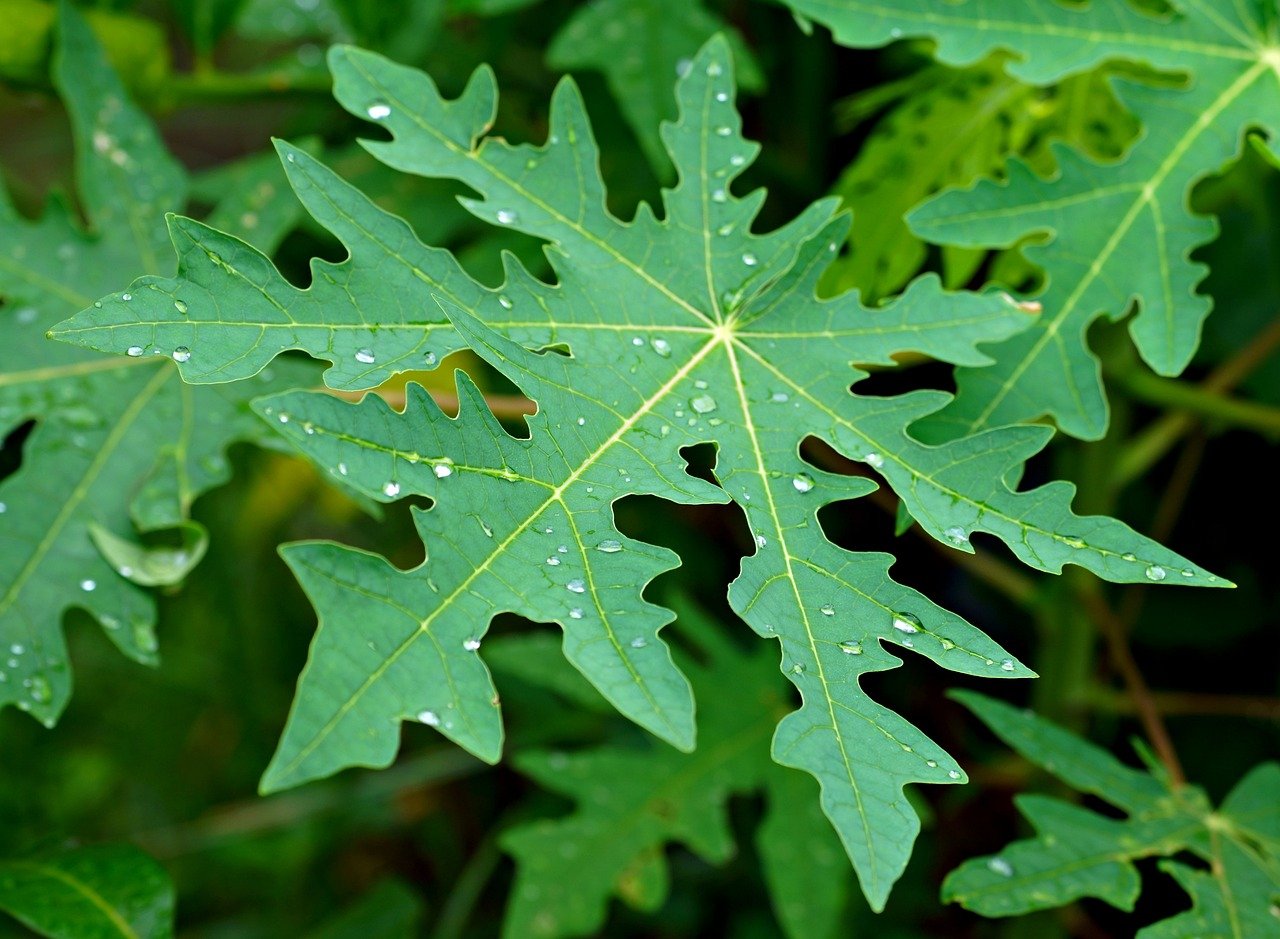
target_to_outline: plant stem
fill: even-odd
[[[1203,385],[1194,385],[1158,376],[1136,368],[1114,377],[1114,382],[1137,399],[1157,406],[1186,411],[1204,418],[1257,432],[1266,436],[1280,436],[1280,409],[1265,404],[1232,398],[1217,392],[1206,390]]]
[[[1144,474],[1184,435],[1199,421],[1196,416],[1185,411],[1166,415],[1128,443],[1118,462],[1115,472],[1116,485],[1121,488]],[[1232,390],[1266,361],[1280,346],[1280,317],[1277,317],[1234,355],[1212,372],[1200,385],[1207,392],[1223,395]]]
[[[1151,698],[1160,713],[1166,716],[1208,716],[1241,717],[1280,722],[1280,699],[1261,696],[1160,691],[1150,691]],[[1099,688],[1090,697],[1088,704],[1114,713],[1137,714],[1136,704],[1129,695]]]
[[[1121,675],[1140,721],[1157,754],[1168,771],[1174,786],[1185,785],[1186,778],[1158,705],[1138,666],[1128,642],[1128,627],[1100,594],[1094,582],[1087,582],[1077,594],[1107,642],[1109,655]]]

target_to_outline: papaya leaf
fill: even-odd
[[[773,722],[789,708],[766,648],[745,650],[704,614],[686,601],[678,604],[677,633],[702,656],[679,655],[698,696],[700,747],[689,755],[650,741],[636,745],[613,743],[582,751],[526,751],[515,756],[515,766],[546,789],[571,799],[577,808],[569,815],[520,824],[504,834],[501,845],[516,859],[517,871],[504,928],[506,935],[552,937],[596,935],[603,926],[611,894],[637,909],[653,911],[666,901],[669,878],[664,847],[679,842],[710,863],[724,863],[735,851],[727,808],[730,796],[766,790],[769,809],[758,836],[773,901],[788,935],[796,939],[829,937],[843,900],[847,871],[838,842],[818,807],[810,778],[772,763],[768,743]],[[558,691],[568,678],[552,677],[546,684]],[[831,902],[814,903],[815,891]]]
[[[553,39],[546,58],[551,67],[564,70],[589,69],[601,72],[652,166],[664,178],[670,174],[670,162],[658,131],[660,121],[674,119],[676,102],[672,93],[673,81],[681,71],[688,68],[693,55],[716,33],[728,30],[720,18],[703,7],[699,0],[594,0],[575,12]],[[735,32],[726,32],[732,42],[740,90],[755,92],[763,87],[763,76],[747,48]]]
[[[23,858],[0,859],[0,908],[40,935],[58,939],[164,939],[173,935],[174,891],[168,875],[153,859],[130,845],[106,845],[67,849]]]
[[[1194,786],[1171,787],[1166,779],[1127,767],[1106,752],[1033,714],[972,692],[953,693],[1015,751],[1079,791],[1101,799],[1121,810],[1126,817],[1119,820],[1059,799],[1036,795],[1020,795],[1016,803],[1036,831],[1036,837],[1011,843],[997,855],[967,861],[945,878],[943,898],[986,916],[1010,916],[1060,906],[1083,897],[1094,897],[1131,912],[1143,886],[1134,862],[1146,858],[1165,858],[1159,868],[1172,875],[1191,897],[1192,909],[1139,931],[1141,939],[1170,939],[1195,936],[1256,937],[1280,936],[1274,898],[1280,890],[1280,801],[1280,764],[1266,763],[1248,773],[1215,811],[1202,791]],[[1203,862],[1203,868],[1170,859],[1185,852]]]
[[[1038,299],[1045,313],[1033,328],[992,349],[994,367],[959,370],[957,399],[930,422],[951,437],[1048,414],[1068,434],[1087,439],[1101,438],[1109,420],[1098,360],[1086,347],[1085,331],[1100,315],[1119,319],[1137,302],[1129,330],[1144,359],[1159,374],[1176,375],[1190,362],[1212,302],[1196,290],[1207,269],[1190,259],[1192,251],[1216,237],[1216,221],[1192,213],[1187,204],[1191,187],[1240,153],[1244,132],[1257,126],[1273,138],[1280,125],[1280,99],[1276,87],[1280,49],[1274,5],[1267,0],[1173,0],[1168,17],[1141,11],[1126,0],[1102,0],[1070,6],[1055,0],[922,0],[907,7],[870,0],[786,0],[794,9],[830,27],[840,42],[866,48],[911,35],[933,39],[939,61],[966,65],[997,49],[1012,52],[1011,76],[1035,84],[1048,84],[1116,59],[1171,73],[1176,81],[1115,80],[1116,93],[1145,129],[1137,144],[1118,162],[1102,163],[1065,147],[1057,148],[1058,172],[1044,179],[1023,161],[1011,160],[1006,181],[983,181],[969,190],[947,193],[913,211],[908,221],[928,241],[971,247],[1006,247],[1033,233],[1045,242],[1025,249],[1027,258],[1045,269],[1047,283]]]
[[[60,8],[54,76],[69,113],[77,146],[76,174],[83,208],[93,228],[83,231],[65,203],[55,198],[38,221],[22,218],[0,191],[0,228],[5,246],[0,252],[0,433],[6,434],[33,421],[18,471],[0,481],[0,531],[6,550],[0,553],[0,705],[16,705],[51,727],[67,702],[72,687],[60,622],[65,609],[76,606],[92,614],[123,653],[142,663],[156,662],[154,600],[130,578],[142,575],[120,559],[133,550],[154,558],[133,539],[140,533],[181,527],[188,561],[203,551],[202,532],[188,521],[189,508],[198,494],[228,479],[225,448],[236,439],[271,442],[246,404],[253,395],[302,383],[311,370],[283,361],[272,379],[261,377],[241,388],[194,388],[181,383],[173,360],[187,354],[182,348],[139,348],[126,357],[104,357],[45,340],[44,331],[108,287],[123,270],[162,270],[168,257],[162,211],[185,202],[185,173],[165,151],[148,117],[129,102],[87,27],[68,3]],[[142,582],[175,582],[186,565],[168,565],[166,571],[150,570]],[[104,538],[116,551],[99,551]]]
[[[501,288],[479,286],[446,251],[422,246],[403,222],[377,208],[301,151],[281,145],[291,183],[312,212],[345,242],[351,257],[338,264],[314,261],[311,287],[294,288],[256,250],[196,222],[173,220],[180,276],[136,282],[130,305],[110,295],[57,328],[58,336],[108,351],[133,342],[187,345],[184,378],[207,383],[252,375],[285,349],[301,348],[332,363],[327,379],[338,388],[366,388],[467,344],[539,404],[524,438],[506,433],[465,375],[458,380],[458,417],[447,417],[424,390],[410,384],[403,413],[370,396],[357,405],[305,391],[270,397],[258,405],[269,423],[346,486],[380,502],[421,495],[435,504],[414,514],[428,559],[414,571],[399,571],[382,558],[328,543],[289,546],[284,554],[319,611],[320,625],[281,744],[261,784],[269,792],[357,765],[386,767],[396,756],[400,721],[420,719],[485,760],[498,760],[503,737],[496,693],[478,650],[491,617],[504,610],[562,626],[566,658],[622,713],[681,750],[694,747],[693,696],[658,632],[672,617],[642,595],[649,581],[679,561],[672,552],[628,538],[614,527],[613,501],[644,493],[683,503],[736,502],[757,544],[730,590],[730,602],[759,635],[782,641],[782,667],[805,701],[774,735],[774,758],[811,773],[873,905],[880,907],[905,864],[920,824],[901,792],[909,782],[959,783],[965,774],[934,742],[863,693],[857,676],[902,665],[890,647],[909,649],[953,671],[997,678],[1029,677],[1030,671],[972,625],[890,578],[891,555],[843,551],[825,538],[816,516],[823,505],[868,494],[877,483],[824,472],[800,457],[800,442],[812,434],[866,466],[891,486],[927,533],[957,550],[972,551],[972,535],[992,533],[1029,565],[1052,572],[1074,563],[1115,581],[1226,586],[1225,582],[1109,518],[1075,516],[1065,482],[1019,493],[1003,482],[1048,441],[1048,428],[1002,428],[941,446],[923,445],[904,428],[947,403],[946,393],[926,391],[885,398],[849,393],[865,372],[851,363],[891,364],[908,349],[952,363],[981,364],[977,343],[1004,338],[1029,325],[1026,312],[1006,295],[949,294],[927,276],[885,307],[867,309],[854,294],[819,301],[814,289],[849,223],[824,199],[775,232],[752,231],[764,192],[738,197],[731,186],[758,150],[740,136],[728,43],[716,38],[701,51],[677,86],[680,119],[662,128],[680,182],[664,194],[662,219],[646,204],[629,223],[607,213],[592,131],[575,85],[566,79],[553,97],[548,141],[541,148],[485,137],[498,101],[494,77],[482,67],[457,100],[444,99],[427,76],[364,51],[337,48],[331,58],[339,101],[390,131],[393,139],[365,144],[384,163],[407,172],[461,180],[480,195],[463,203],[480,219],[545,240],[556,286],[537,281],[511,258]],[[686,473],[681,448],[709,442],[718,446],[717,486]]]
[[[1017,155],[1043,175],[1055,170],[1050,141],[1061,140],[1098,158],[1117,158],[1134,135],[1133,123],[1110,92],[1108,74],[1101,69],[1069,77],[1049,88],[1037,88],[1007,74],[1003,57],[994,56],[966,69],[953,69],[934,64],[918,74],[921,80],[882,117],[833,189],[857,220],[848,237],[849,251],[833,263],[822,283],[825,290],[840,291],[858,286],[869,299],[892,295],[917,274],[926,261],[926,243],[907,226],[904,217],[919,204],[945,188],[970,184],[1000,171],[1010,155]],[[986,255],[982,250],[945,246],[942,256],[945,283],[959,287],[968,282]]]

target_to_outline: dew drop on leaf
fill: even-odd
[[[921,621],[917,616],[912,613],[903,611],[893,613],[892,626],[894,629],[906,634],[914,634],[920,632],[922,625]]]

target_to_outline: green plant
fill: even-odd
[[[965,690],[952,693],[1021,755],[1077,790],[1109,801],[1124,821],[1068,800],[1019,796],[1038,835],[959,866],[942,883],[941,898],[988,917],[1023,915],[1095,897],[1132,911],[1141,886],[1133,861],[1162,856],[1143,937],[1280,935],[1276,765],[1245,742],[1208,788],[1234,787],[1218,808],[1189,782],[1165,716],[1190,699],[1152,692],[1132,650],[1148,617],[1266,609],[1266,587],[1237,553],[1192,545],[1205,568],[1157,542],[1167,540],[1209,434],[1225,426],[1280,433],[1274,408],[1227,396],[1266,362],[1280,329],[1233,347],[1198,386],[1149,372],[1115,328],[1132,301],[1138,354],[1170,377],[1187,368],[1211,303],[1192,254],[1218,231],[1206,211],[1225,217],[1266,190],[1265,138],[1213,185],[1194,187],[1231,158],[1270,100],[1265,5],[787,3],[850,48],[924,35],[934,47],[903,43],[876,55],[878,79],[842,106],[876,128],[841,175],[809,191],[788,165],[810,157],[785,134],[764,148],[747,139],[737,105],[736,69],[777,100],[789,42],[817,49],[826,39],[782,38],[779,10],[604,0],[573,5],[351,2],[284,13],[267,3],[174,3],[173,20],[187,34],[194,59],[154,100],[237,115],[244,101],[283,95],[303,145],[247,158],[197,177],[205,220],[160,214],[186,202],[186,177],[117,82],[86,22],[63,0],[52,75],[71,115],[88,230],[55,202],[38,223],[9,208],[0,280],[15,342],[0,349],[0,412],[10,433],[0,470],[0,635],[12,656],[6,699],[52,726],[71,699],[62,612],[90,612],[122,651],[157,665],[152,591],[186,591],[165,599],[199,628],[179,641],[170,708],[204,695],[202,740],[242,739],[245,756],[215,758],[241,788],[261,769],[260,799],[178,826],[69,825],[110,788],[143,784],[191,808],[219,798],[116,766],[107,752],[82,784],[36,798],[38,819],[0,852],[93,900],[62,924],[0,896],[0,906],[47,935],[169,935],[172,894],[114,896],[131,865],[155,865],[126,848],[50,848],[69,833],[95,840],[132,837],[177,868],[179,911],[231,891],[225,934],[405,935],[421,929],[421,878],[394,864],[318,898],[319,859],[342,857],[363,836],[423,838],[416,851],[429,864],[467,854],[429,915],[435,935],[570,936],[645,929],[609,904],[665,916],[675,934],[706,932],[715,902],[692,902],[688,878],[761,883],[773,909],[734,904],[735,929],[820,937],[842,933],[845,909],[867,907],[904,929],[964,934],[964,919],[929,926],[940,877],[909,861],[995,847],[959,823],[916,843],[923,822],[974,810],[958,795],[918,796],[913,783],[1038,782],[970,740],[937,680],[902,681],[904,659],[919,654],[957,677],[951,681],[1040,677],[1029,684],[1038,716]],[[281,553],[319,618],[289,716],[269,762],[269,735],[307,614],[281,569],[243,565],[281,540]],[[1151,526],[1156,541],[1109,516],[1144,517],[1132,493],[1189,439]],[[1139,774],[1080,737],[1107,737],[1130,708],[1147,741]],[[376,52],[335,44],[328,53],[337,124],[309,40],[357,39],[397,56],[438,60],[432,77]],[[227,446],[240,439],[272,449],[192,518],[195,498],[228,480]],[[266,69],[222,72],[222,36],[260,36]],[[503,851],[516,862],[502,924],[477,912]],[[607,90],[559,79],[543,118],[541,64],[603,71]],[[1269,295],[1235,299],[1208,323],[1229,332]],[[1273,714],[1262,664],[1259,696],[1212,698],[1219,706]],[[1114,915],[1072,905],[1044,936]],[[880,514],[895,515],[895,553],[869,550]],[[466,836],[412,799],[462,805]],[[1205,250],[1213,271],[1229,271],[1232,232]],[[593,101],[617,101],[622,121],[588,117]],[[451,794],[449,780],[471,776],[487,795]],[[235,661],[216,697],[201,677]],[[1094,663],[1096,640],[1125,694]],[[1275,641],[1250,622],[1239,643]],[[499,78],[485,60],[522,62]]]

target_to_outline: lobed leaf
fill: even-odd
[[[1280,764],[1263,764],[1241,781],[1216,812],[1196,787],[1169,788],[1165,781],[1122,765],[1108,754],[1034,714],[971,692],[953,694],[1018,752],[1072,786],[1123,809],[1127,817],[1118,820],[1057,799],[1033,795],[1019,796],[1017,805],[1036,831],[1036,837],[1011,843],[997,855],[969,860],[948,875],[943,886],[943,898],[986,916],[1010,916],[1054,907],[1085,897],[1095,897],[1126,911],[1132,910],[1143,886],[1134,861],[1151,857],[1171,858],[1186,852],[1203,862],[1205,869],[1166,859],[1160,866],[1190,894],[1193,908],[1138,932],[1143,939],[1202,936],[1261,937],[1280,935],[1280,921],[1271,898],[1280,886],[1280,859],[1273,836],[1280,809],[1275,798]]]
[[[168,255],[161,212],[185,201],[186,175],[165,151],[151,121],[127,99],[87,26],[67,3],[59,8],[54,77],[68,111],[77,147],[76,174],[82,205],[93,228],[83,231],[64,202],[55,198],[39,220],[23,219],[0,191],[0,227],[6,247],[0,251],[0,435],[35,423],[22,445],[21,467],[0,482],[0,534],[7,549],[0,553],[0,705],[16,705],[51,727],[68,700],[71,683],[60,618],[70,606],[90,612],[121,652],[142,663],[156,662],[153,599],[139,584],[157,580],[123,558],[151,556],[135,539],[141,534],[182,527],[186,547],[169,551],[167,582],[177,580],[203,549],[203,532],[187,520],[190,506],[198,494],[228,479],[225,449],[235,440],[271,441],[246,405],[253,395],[302,383],[312,370],[282,361],[272,374],[236,388],[193,388],[180,382],[174,360],[187,354],[180,346],[137,348],[124,357],[106,357],[46,341],[43,331],[105,290],[125,270],[161,270]]]
[[[1280,49],[1270,0],[1174,0],[1172,16],[1154,16],[1123,0],[1099,0],[1071,7],[1056,0],[922,0],[907,7],[870,0],[787,0],[790,7],[831,27],[839,41],[852,46],[877,46],[899,37],[918,36],[934,40],[938,59],[951,65],[967,65],[998,49],[1014,53],[1009,74],[1035,84],[1051,83],[1117,58],[1167,72],[1179,80],[1155,82],[1114,81],[1117,94],[1146,130],[1119,162],[1100,163],[1065,148],[1057,148],[1058,173],[1043,179],[1017,158],[1011,162],[1007,181],[983,181],[969,190],[946,193],[913,211],[908,221],[926,240],[964,247],[1005,247],[1033,234],[1044,242],[1024,250],[1028,258],[1044,268],[1047,283],[1038,298],[1046,314],[1029,330],[993,348],[994,367],[959,370],[957,400],[931,420],[936,431],[953,437],[1048,414],[1069,434],[1088,439],[1101,438],[1109,418],[1097,359],[1086,346],[1086,330],[1100,315],[1119,320],[1135,302],[1139,308],[1128,327],[1145,361],[1160,374],[1178,375],[1191,359],[1211,304],[1196,288],[1207,270],[1190,255],[1217,234],[1214,220],[1190,213],[1190,188],[1240,152],[1244,131],[1258,126],[1272,136],[1280,126],[1280,98],[1276,90]]]
[[[414,512],[428,560],[404,572],[377,557],[327,543],[292,546],[284,553],[318,609],[321,623],[282,742],[262,784],[269,791],[357,765],[384,766],[394,759],[400,722],[421,719],[484,759],[497,760],[502,740],[497,697],[478,650],[492,616],[507,611],[561,626],[568,659],[625,715],[682,750],[694,746],[693,696],[658,633],[672,615],[643,598],[649,580],[678,562],[671,552],[627,538],[615,528],[612,503],[630,494],[649,494],[684,503],[735,502],[757,544],[730,590],[731,605],[759,635],[781,641],[782,667],[803,701],[774,734],[773,757],[819,779],[824,806],[877,909],[906,862],[920,825],[902,793],[907,783],[959,783],[964,771],[922,732],[863,693],[859,676],[903,664],[890,649],[909,649],[950,670],[1000,679],[1032,674],[981,631],[889,577],[890,555],[846,551],[827,540],[817,521],[820,507],[871,492],[875,482],[826,473],[800,456],[805,437],[820,437],[888,482],[929,534],[962,551],[979,531],[994,534],[1030,565],[1053,572],[1072,562],[1116,581],[1226,584],[1112,519],[1074,516],[1064,482],[1019,493],[1005,483],[1048,439],[1046,428],[1012,427],[932,447],[905,432],[949,401],[940,391],[881,398],[850,393],[865,364],[892,365],[898,352],[915,351],[952,363],[982,364],[981,342],[1003,339],[1030,325],[1026,310],[1005,295],[950,294],[929,276],[880,309],[865,308],[855,293],[820,301],[814,291],[849,223],[824,199],[775,232],[753,231],[765,193],[737,196],[732,185],[758,152],[740,133],[728,45],[718,38],[705,47],[676,86],[680,117],[661,131],[680,181],[663,195],[661,219],[647,204],[628,222],[608,213],[591,128],[575,85],[563,81],[554,95],[546,144],[514,145],[487,135],[498,99],[492,73],[479,69],[458,99],[444,99],[427,76],[358,50],[338,49],[331,58],[339,101],[390,131],[391,139],[364,143],[379,160],[405,172],[462,181],[478,194],[462,202],[478,218],[543,239],[556,283],[538,282],[509,258],[506,283],[490,290],[298,150],[281,146],[291,181],[314,214],[347,244],[351,257],[337,266],[315,261],[312,287],[294,289],[257,252],[208,228],[177,218],[178,278],[150,281],[127,311],[118,294],[68,320],[58,335],[108,351],[128,341],[183,342],[193,350],[183,376],[211,382],[253,374],[286,348],[300,348],[331,362],[330,384],[359,389],[467,344],[539,404],[525,437],[511,436],[495,421],[469,379],[459,379],[460,413],[450,419],[412,385],[403,414],[372,398],[355,405],[301,392],[265,400],[261,412],[292,442],[347,485],[377,500],[425,495],[434,505]],[[717,445],[716,486],[686,473],[681,450],[704,442]],[[191,297],[186,314],[175,316],[170,296]]]

